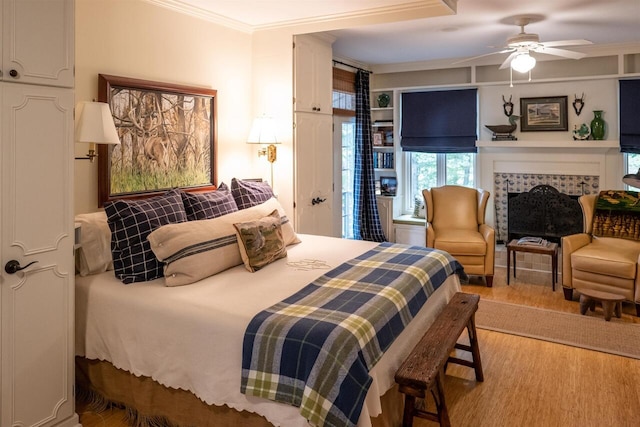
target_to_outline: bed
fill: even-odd
[[[377,243],[298,234],[296,242],[286,246],[286,256],[272,261],[252,274],[242,263],[184,286],[167,286],[168,278],[164,277],[125,285],[110,269],[76,277],[76,329],[77,381],[79,388],[101,399],[123,405],[131,409],[137,424],[156,422],[169,425],[226,426],[309,426],[297,407],[241,393],[241,383],[243,338],[248,325],[257,314],[292,295],[335,267],[376,247]],[[452,273],[434,292],[369,373],[372,379],[357,424],[362,427],[399,425],[402,415],[402,398],[394,387],[393,374],[431,323],[460,286],[458,275]]]

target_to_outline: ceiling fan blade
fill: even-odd
[[[520,52],[514,51],[508,56],[499,68],[500,69],[508,68],[511,62],[519,53]]]
[[[452,63],[452,65],[454,65],[466,62],[471,61],[484,57],[493,55],[506,53],[515,51],[513,50],[515,49],[508,48],[510,49],[505,49],[501,51],[496,52],[492,52],[490,53],[472,57],[460,60]]]
[[[556,41],[542,42],[541,44],[548,47],[565,46],[584,45],[588,45],[593,44],[593,42],[583,39],[578,39],[574,40],[566,40]]]
[[[531,49],[536,52],[546,54],[575,59],[582,59],[587,55],[584,53],[576,52],[563,49],[559,49],[551,47],[542,46]]]

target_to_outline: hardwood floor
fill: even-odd
[[[446,398],[452,425],[482,427],[519,426],[569,427],[576,426],[605,426],[628,427],[640,425],[640,360],[633,359],[557,344],[479,329],[478,333],[485,379],[484,383],[476,383],[472,369],[454,365],[448,369],[445,381]],[[478,278],[472,278],[471,283],[463,286],[463,291],[480,294],[484,298],[579,314],[577,295],[572,302],[564,300],[561,284],[557,284],[555,292],[551,290],[550,273],[518,269],[517,279],[511,278],[510,286],[506,286],[506,268],[496,267],[493,288],[487,288]],[[124,410],[113,410],[97,414],[90,412],[79,403],[77,409],[83,427],[127,427],[123,420]],[[623,308],[623,320],[632,323],[640,323],[632,304],[624,303]],[[438,424],[416,418],[415,427],[430,427]],[[600,307],[591,316],[603,315]]]

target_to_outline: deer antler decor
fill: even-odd
[[[572,104],[575,111],[577,116],[579,116],[584,106],[584,94],[583,92],[581,98],[577,98],[577,95],[573,94],[575,98]]]
[[[504,112],[507,117],[510,117],[513,113],[514,104],[510,101],[512,101],[512,94],[507,102],[503,94],[502,98],[504,102],[503,107]]]

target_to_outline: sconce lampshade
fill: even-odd
[[[275,121],[270,117],[263,116],[255,119],[254,120],[246,143],[261,144],[279,144],[275,128]]]
[[[527,72],[534,68],[536,64],[536,60],[534,57],[530,56],[528,52],[518,54],[512,61],[511,64],[512,69],[518,72],[523,73]]]
[[[76,142],[84,143],[107,144],[119,145],[120,141],[115,126],[109,105],[102,102],[84,102],[82,111],[75,130],[75,136]]]
[[[623,182],[628,185],[636,188],[640,188],[640,168],[636,174],[628,174],[623,177]]]

